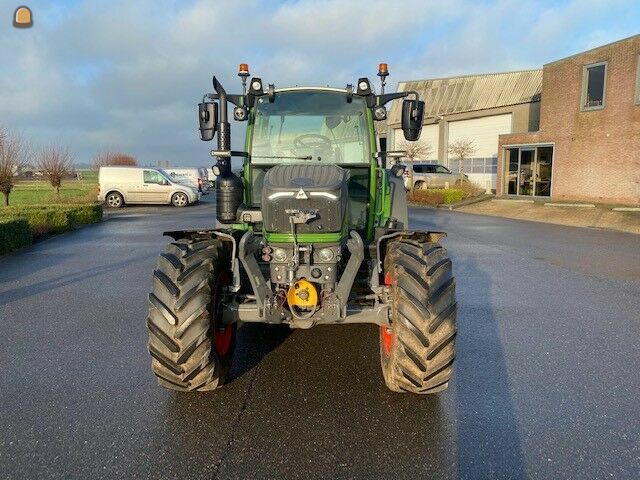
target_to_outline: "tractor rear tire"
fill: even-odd
[[[455,354],[456,320],[455,281],[452,274],[452,265],[445,249],[437,242],[420,243],[409,240],[401,240],[389,243],[385,260],[385,284],[390,285],[392,320],[390,326],[382,326],[380,333],[380,351],[382,371],[387,387],[393,391],[423,394],[436,393],[446,389],[452,373]]]
[[[169,389],[181,391],[207,391],[216,389],[224,384],[231,364],[236,336],[236,324],[223,327],[220,323],[220,309],[223,285],[231,283],[229,254],[218,239],[195,240],[191,239],[182,239],[169,244],[159,256],[153,275],[153,291],[149,295],[149,314],[147,320],[149,336],[148,348],[152,358],[152,369],[160,385]]]

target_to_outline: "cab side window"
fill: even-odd
[[[437,166],[435,169],[435,173],[445,174],[449,174],[450,172],[446,167],[442,166]]]
[[[164,185],[165,181],[164,177],[157,171],[151,171],[145,170],[143,174],[143,179],[145,184],[153,184]]]

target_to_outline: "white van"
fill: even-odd
[[[98,199],[113,208],[119,208],[126,204],[172,204],[177,207],[183,207],[200,200],[200,194],[196,188],[173,181],[163,169],[149,167],[138,167],[109,166],[99,168],[99,190]]]
[[[203,167],[177,167],[175,168],[168,168],[166,171],[170,178],[175,181],[195,188],[202,193],[205,193],[208,188],[208,182],[205,181],[206,169]],[[203,169],[205,170],[203,175]]]
[[[215,180],[215,176],[212,172],[210,168],[204,167],[198,167],[201,174],[203,182],[203,193],[204,193],[212,189],[213,185],[213,180]]]

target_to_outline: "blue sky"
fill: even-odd
[[[640,2],[633,0],[533,1],[410,0],[405,2],[348,0],[310,1],[122,1],[0,1],[0,61],[0,124],[24,135],[36,149],[49,143],[68,144],[78,162],[89,162],[97,152],[109,149],[133,153],[144,164],[166,159],[173,164],[210,164],[207,154],[210,145],[197,140],[195,107],[204,92],[211,90],[211,74],[220,76],[229,90],[240,89],[236,74],[238,62],[249,63],[253,74],[277,85],[313,84],[342,86],[364,75],[375,77],[377,62],[389,62],[391,86],[401,80],[534,68],[580,51],[640,33]],[[24,2],[34,11],[34,28],[18,31],[10,26],[14,9]],[[233,143],[241,145],[240,130]]]

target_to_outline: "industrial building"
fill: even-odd
[[[542,86],[542,70],[533,70],[400,82],[397,91],[416,91],[426,103],[424,124],[419,142],[426,146],[427,155],[416,160],[445,165],[456,173],[462,170],[473,181],[483,187],[496,188],[498,157],[498,138],[500,134],[523,133],[537,130],[539,125],[539,109]],[[380,140],[389,150],[400,149],[403,143],[402,131],[400,127],[401,113],[401,102],[395,102],[389,114],[388,125]],[[457,140],[472,140],[473,151],[462,163],[448,150]]]
[[[525,197],[550,197],[557,200],[573,200],[610,203],[640,204],[640,35],[625,39],[546,64],[542,71],[542,93],[539,130],[532,133],[501,134],[499,140],[498,194]]]
[[[490,186],[500,196],[532,197],[636,205],[640,204],[640,34],[622,40],[546,64],[542,69],[400,82],[397,91],[416,91],[426,103],[424,125],[419,142],[426,147],[416,161],[443,164],[456,174],[461,171],[482,188]],[[387,125],[377,125],[381,147],[390,150],[404,149],[401,126],[401,102],[396,102],[390,111]],[[474,151],[461,163],[449,148],[459,140],[471,140]]]

